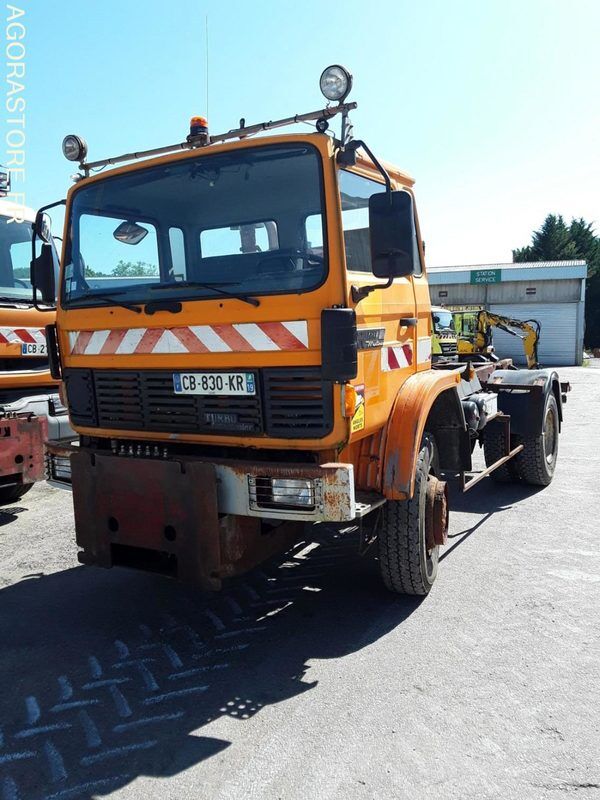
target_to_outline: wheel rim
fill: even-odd
[[[428,582],[432,583],[435,578],[438,563],[439,549],[439,545],[435,545],[431,548],[427,548],[427,540],[425,528],[424,511],[424,502],[423,506],[421,538],[425,571],[425,575]],[[432,475],[436,474],[431,463],[432,455],[430,455],[430,462],[429,471]],[[433,453],[430,449],[430,454]]]
[[[558,439],[558,429],[554,407],[550,406],[547,410],[544,424],[543,439],[545,460],[548,465],[552,465],[555,459]]]
[[[436,545],[432,548],[428,550],[425,544],[425,562],[426,574],[428,579],[432,579],[438,564],[439,546],[440,545]]]

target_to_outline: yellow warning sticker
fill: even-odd
[[[355,386],[356,394],[356,402],[355,411],[351,421],[351,432],[354,433],[359,431],[365,428],[365,404],[364,393],[365,389],[364,385]]]

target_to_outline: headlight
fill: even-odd
[[[322,492],[321,479],[287,478],[279,478],[262,475],[247,475],[249,508],[254,511],[262,509],[271,511],[312,513],[315,509]]]
[[[342,102],[348,95],[352,87],[352,75],[343,67],[339,65],[331,65],[324,70],[320,78],[320,88],[322,93],[327,100]]]
[[[66,160],[82,162],[87,154],[87,145],[84,139],[75,135],[68,135],[63,139],[62,146],[62,150]]]
[[[314,507],[314,493],[312,481],[307,480],[285,479],[274,478],[272,481],[272,489],[273,503],[285,505]]]

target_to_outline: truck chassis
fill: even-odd
[[[394,502],[381,491],[358,486],[352,463],[284,463],[258,459],[250,453],[241,458],[225,458],[186,452],[185,446],[149,447],[147,443],[115,440],[91,440],[84,436],[80,445],[55,441],[48,444],[50,481],[55,484],[74,487],[74,505],[80,562],[104,567],[131,566],[168,575],[204,590],[219,590],[224,579],[245,572],[306,534],[305,523],[363,523],[367,532],[360,540],[371,545],[379,534],[372,529],[376,509]],[[462,373],[457,388],[464,420],[463,430],[446,426],[447,419],[432,417],[426,433],[437,450],[432,460],[443,461],[428,477],[425,514],[426,538],[431,548],[446,544],[448,524],[448,488],[444,477],[452,473],[459,479],[461,491],[468,491],[487,476],[503,478],[508,464],[526,448],[523,433],[538,435],[548,392],[555,396],[560,419],[569,384],[558,384],[556,373],[510,369],[510,361],[467,364],[451,371]],[[296,481],[310,492],[305,506],[273,502],[273,481]],[[477,441],[483,442],[487,469],[473,475],[471,453]],[[486,431],[493,431],[493,447],[486,446]],[[456,441],[450,448],[446,440],[450,429]],[[153,506],[148,500],[154,496],[163,498],[163,502]],[[379,464],[380,482],[385,480],[385,465]],[[450,365],[438,364],[435,369],[450,369]]]

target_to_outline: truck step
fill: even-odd
[[[355,501],[356,509],[356,518],[362,518],[375,509],[381,506],[386,502],[386,498],[376,493],[362,492],[357,492]]]

